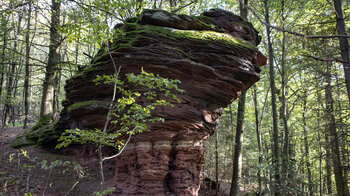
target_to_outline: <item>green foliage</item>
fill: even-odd
[[[94,192],[93,195],[98,196],[102,196],[110,194],[112,194],[115,189],[115,187],[110,187],[110,188],[103,190]]]
[[[87,143],[93,143],[97,145],[108,146],[112,146],[120,149],[124,145],[123,141],[117,140],[118,137],[124,133],[131,134],[131,135],[143,132],[148,130],[147,123],[160,122],[164,120],[163,118],[152,116],[152,112],[156,107],[165,106],[174,106],[171,102],[164,100],[168,97],[177,102],[180,102],[175,93],[184,93],[177,85],[180,81],[172,79],[163,78],[152,73],[147,73],[142,69],[140,74],[136,75],[132,73],[126,75],[127,83],[117,78],[117,74],[98,76],[94,81],[96,85],[103,84],[116,84],[115,87],[118,93],[118,98],[112,105],[111,109],[108,114],[108,117],[113,118],[112,123],[117,125],[118,129],[108,132],[99,129],[91,130],[67,130],[63,133],[58,141],[61,142],[55,147],[58,148],[66,147],[73,143],[78,143],[82,144]],[[71,105],[68,109],[71,110],[75,108],[87,106],[95,103],[95,101],[87,101]],[[137,102],[137,99],[147,98],[148,102],[147,104]]]

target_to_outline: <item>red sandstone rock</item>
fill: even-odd
[[[260,41],[260,37],[251,24],[243,20],[238,16],[224,10],[214,9],[203,13],[201,17],[195,17],[171,14],[167,12],[158,10],[147,10],[137,19],[130,19],[128,23],[117,27],[125,33],[125,37],[116,38],[110,45],[113,58],[117,66],[121,66],[121,77],[130,72],[139,73],[142,66],[145,71],[156,73],[163,77],[181,80],[180,88],[184,89],[186,93],[178,95],[182,103],[175,103],[173,108],[169,107],[157,108],[153,115],[165,118],[165,123],[155,123],[148,126],[151,131],[133,136],[125,151],[115,160],[115,171],[114,178],[116,189],[115,195],[157,195],[190,196],[198,194],[200,183],[199,177],[204,161],[204,154],[203,141],[214,133],[221,113],[221,108],[225,107],[238,97],[240,93],[259,80],[259,65],[266,63],[266,59],[255,47]],[[102,127],[107,113],[107,104],[111,98],[113,87],[109,85],[97,86],[91,81],[98,75],[111,74],[114,70],[110,56],[105,54],[102,49],[93,61],[91,66],[82,71],[83,73],[68,81],[66,87],[67,100],[64,104],[65,108],[57,125],[57,130],[63,130],[69,128],[91,129]],[[72,105],[91,100],[96,103],[79,107],[71,107]]]

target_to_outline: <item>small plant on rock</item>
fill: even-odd
[[[126,75],[126,83],[118,78],[120,69],[113,75],[98,76],[94,81],[97,84],[114,84],[114,94],[109,109],[103,129],[85,130],[66,130],[59,139],[60,143],[55,147],[58,148],[66,147],[73,143],[92,143],[96,145],[99,156],[100,171],[101,179],[101,187],[100,191],[94,193],[97,195],[102,195],[110,193],[112,189],[103,190],[104,179],[103,168],[103,161],[114,158],[121,154],[130,140],[132,135],[143,132],[148,130],[147,125],[149,123],[164,121],[164,119],[152,115],[152,111],[157,107],[162,106],[174,106],[170,101],[181,102],[175,94],[184,92],[177,85],[180,81],[161,77],[152,73],[147,73],[142,69],[140,74],[136,75],[132,73]],[[112,146],[119,150],[117,154],[107,157],[103,157],[101,149],[106,146]],[[125,140],[121,140],[119,136],[124,136]]]

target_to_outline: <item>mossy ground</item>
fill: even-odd
[[[15,148],[20,148],[20,147],[36,145],[40,145],[47,142],[48,138],[52,139],[53,138],[58,138],[59,136],[57,132],[55,130],[55,122],[50,118],[43,117],[27,132],[25,132],[18,136],[11,146]]]

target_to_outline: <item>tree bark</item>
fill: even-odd
[[[239,183],[240,179],[241,167],[242,162],[240,161],[242,158],[242,152],[243,132],[244,121],[245,105],[246,93],[244,90],[241,95],[239,99],[237,117],[237,124],[236,129],[235,144],[233,162],[233,170],[232,179],[231,183],[230,196],[233,196],[238,195],[239,191]]]
[[[246,91],[242,92],[242,93],[239,98],[237,116],[237,124],[235,140],[235,144],[233,162],[233,171],[231,185],[230,192],[230,196],[233,196],[238,195],[239,191],[239,185],[241,176],[242,160],[242,151],[243,135],[244,121],[245,107],[246,95]],[[247,15],[248,15],[246,7],[243,4],[247,5],[248,1],[249,0],[244,0],[244,2],[240,1],[240,15],[243,19],[247,21]]]
[[[12,96],[14,84],[14,77],[16,69],[16,65],[18,64],[16,57],[17,45],[17,37],[20,32],[21,23],[22,19],[22,15],[19,15],[18,18],[18,25],[16,30],[14,30],[14,40],[13,55],[12,57],[10,69],[8,75],[8,79],[6,87],[5,103],[4,106],[2,119],[3,125],[3,127],[7,127],[8,126],[9,118],[10,113],[12,105],[13,105],[12,101],[13,95]]]
[[[8,19],[6,18],[2,18],[2,24],[4,24],[3,44],[2,48],[0,70],[0,99],[2,94],[3,88],[3,84],[5,76],[5,55],[7,44],[7,38],[8,26],[7,28]]]
[[[308,177],[308,187],[309,195],[312,196],[313,196],[313,186],[311,169],[309,148],[308,138],[307,127],[306,113],[307,109],[306,107],[307,105],[307,93],[305,90],[304,94],[303,109],[303,126],[304,142],[306,158],[306,162]]]
[[[320,109],[321,97],[319,87],[319,81],[318,74],[316,71],[315,81],[316,79],[315,87],[317,94],[317,131],[319,150],[319,192],[320,196],[324,195],[323,194],[322,185],[322,175],[323,177],[322,163],[324,158],[323,155],[321,134],[320,119]]]
[[[345,80],[348,96],[349,102],[350,104],[350,66],[349,47],[349,43],[347,38],[345,37],[338,37],[341,52],[342,60],[344,61],[343,64],[344,72],[345,76]],[[338,32],[338,35],[347,35],[345,22],[344,21],[342,6],[342,1],[340,0],[334,0],[334,6],[336,18],[336,24]]]
[[[29,0],[28,9],[28,14],[27,29],[25,38],[26,48],[25,70],[24,92],[24,128],[23,126],[24,129],[28,128],[29,116],[30,96],[30,89],[29,85],[30,81],[30,64],[29,66],[30,49],[31,49],[29,37],[30,33],[31,17],[31,11],[32,13],[31,6],[31,0]]]
[[[285,76],[286,78],[285,69],[285,45],[286,37],[285,32],[282,32],[282,44],[281,65],[281,78],[282,82],[281,86],[282,96],[281,105],[282,103],[281,112],[281,116],[283,123],[284,137],[282,153],[282,163],[281,172],[283,176],[282,179],[284,179],[282,184],[286,187],[288,186],[289,179],[290,177],[289,172],[289,161],[290,157],[289,146],[289,133],[287,115],[286,91],[286,83]],[[282,27],[284,30],[285,26],[285,21],[286,19],[284,15],[284,0],[282,0],[282,9],[281,13],[282,17],[282,23],[283,21]]]
[[[330,139],[330,143],[332,151],[333,172],[334,172],[336,188],[338,196],[347,196],[349,195],[349,191],[347,186],[347,182],[345,182],[342,165],[340,157],[339,143],[338,132],[337,134],[336,123],[335,118],[334,103],[332,95],[331,76],[330,69],[331,65],[331,62],[327,61],[326,64],[326,71],[327,69],[326,78],[326,88],[325,92],[326,102],[326,113],[328,116],[328,121],[329,119],[327,130],[329,131]]]
[[[52,0],[52,4],[51,6],[52,12],[51,16],[50,35],[50,42],[48,58],[48,62],[46,68],[45,78],[43,86],[43,90],[41,106],[40,118],[45,119],[52,120],[53,116],[54,98],[54,90],[56,86],[56,69],[60,58],[58,53],[58,49],[61,42],[60,39],[60,35],[57,29],[60,24],[60,0]]]
[[[326,171],[325,182],[326,193],[331,195],[333,193],[332,184],[332,175],[331,156],[332,156],[330,148],[327,146],[331,146],[331,143],[329,137],[329,132],[328,134],[326,129],[325,133],[326,147],[326,157],[325,161],[326,163],[325,167]]]
[[[256,127],[257,141],[258,145],[259,157],[258,161],[259,165],[257,177],[258,179],[258,195],[261,195],[262,187],[261,170],[260,166],[261,168],[263,157],[262,151],[261,136],[261,130],[259,118],[258,104],[257,99],[257,92],[256,85],[254,85],[253,88],[253,97],[255,113],[255,121]]]
[[[274,181],[273,185],[273,189],[274,195],[280,195],[279,184],[280,186],[279,157],[279,145],[278,138],[279,140],[278,125],[278,120],[276,102],[276,91],[274,73],[274,65],[273,61],[274,57],[271,39],[271,33],[270,26],[266,24],[267,37],[268,41],[269,63],[270,84],[271,92],[272,118],[273,116],[273,139],[272,158],[273,172],[275,181]],[[271,24],[270,23],[268,1],[269,0],[264,0],[265,8],[265,20],[267,24]]]

